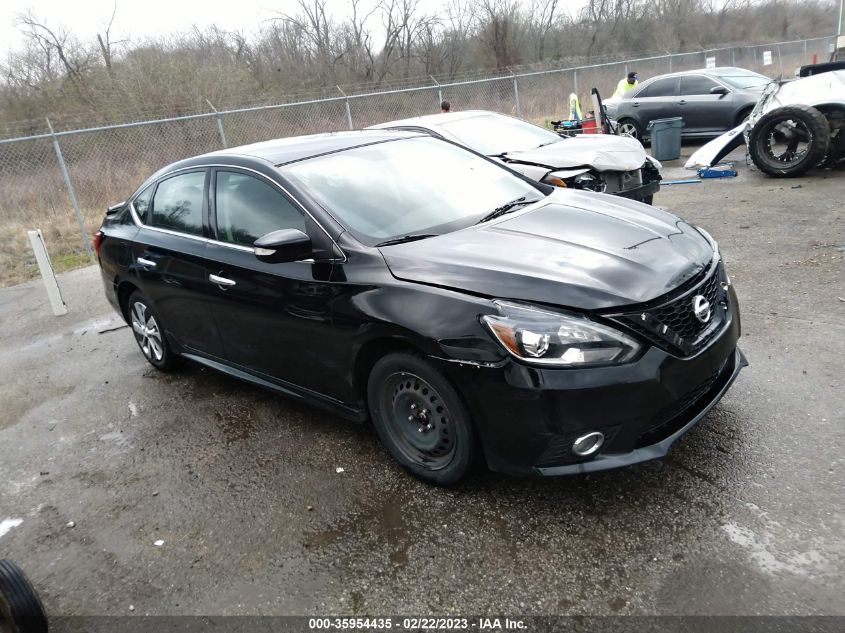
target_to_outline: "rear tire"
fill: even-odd
[[[766,174],[777,177],[797,177],[822,162],[828,151],[830,143],[830,126],[825,116],[812,106],[794,105],[775,109],[760,118],[751,130],[749,140],[749,152],[756,166]]]
[[[445,486],[453,484],[465,477],[471,469],[478,453],[477,443],[468,413],[460,397],[444,375],[421,354],[406,352],[396,352],[388,354],[375,363],[368,380],[368,404],[373,424],[381,441],[396,461],[412,475],[428,483]]]
[[[165,332],[165,327],[147,298],[137,290],[131,294],[127,302],[126,311],[136,342],[147,361],[161,371],[168,371],[175,366],[176,357],[169,344]]]
[[[10,631],[10,633],[48,633],[48,622],[40,599],[27,577],[17,565],[10,560],[0,560],[0,631]]]

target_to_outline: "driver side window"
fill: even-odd
[[[267,233],[282,229],[297,229],[306,233],[306,226],[304,217],[282,193],[268,183],[256,177],[242,173],[220,170],[216,174],[215,199],[217,234],[220,241],[251,247],[255,241]]]

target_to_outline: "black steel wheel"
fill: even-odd
[[[791,177],[798,176],[821,163],[827,154],[830,142],[830,126],[825,116],[815,108],[809,106],[797,105],[778,108],[769,112],[759,119],[751,130],[749,138],[749,152],[756,166],[766,174],[778,177]]]
[[[137,344],[145,358],[156,368],[165,371],[173,367],[175,358],[167,340],[162,322],[147,299],[141,293],[136,291],[129,297],[126,308],[127,315]]]
[[[427,482],[449,486],[464,477],[472,466],[477,449],[468,414],[459,396],[444,376],[421,355],[413,353],[398,352],[386,355],[375,364],[368,380],[368,401],[373,424],[382,442],[397,462],[413,475]]]
[[[47,633],[48,629],[47,619],[40,599],[29,580],[20,568],[13,562],[9,560],[0,560],[0,633]]]

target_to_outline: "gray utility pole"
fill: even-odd
[[[845,0],[840,0],[839,23],[837,33],[838,35],[836,43],[836,51],[834,54],[834,60],[845,60]]]

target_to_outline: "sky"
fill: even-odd
[[[203,27],[215,24],[227,30],[240,30],[248,33],[257,31],[263,22],[281,13],[296,13],[297,0],[116,0],[116,13],[112,32],[114,41],[125,39],[129,34],[134,41],[149,36],[161,36],[188,29],[195,25]],[[15,21],[18,15],[30,9],[50,26],[63,26],[84,41],[92,41],[108,22],[115,7],[115,0],[3,0],[0,4],[0,57],[19,47],[22,39]],[[426,13],[440,13],[447,0],[419,0],[420,10]],[[349,15],[349,0],[328,0],[338,20]],[[583,4],[583,0],[561,0],[560,8],[570,11]]]
[[[131,34],[133,39],[149,36],[157,36],[188,29],[194,24],[202,27],[215,23],[228,30],[243,30],[249,32],[257,29],[262,21],[273,17],[277,11],[294,12],[295,0],[215,0],[200,2],[193,0],[117,0],[117,9],[113,28],[114,40],[122,39]],[[30,9],[51,26],[63,25],[83,40],[93,40],[110,18],[115,5],[114,0],[4,0],[0,5],[0,55],[20,46],[21,37],[15,22],[17,15]],[[336,0],[336,4],[341,7],[346,4],[343,0]]]
[[[112,33],[114,41],[126,38],[130,33],[135,40],[148,36],[160,36],[189,29],[194,25],[203,27],[215,24],[227,30],[241,30],[247,33],[257,31],[261,23],[281,13],[296,13],[297,0],[116,0],[117,9]],[[108,22],[115,5],[115,0],[3,0],[0,5],[0,55],[4,55],[20,46],[22,39],[15,21],[18,15],[30,9],[50,26],[62,25],[85,41],[92,41]],[[328,0],[336,18],[340,20],[349,14],[349,0]],[[419,8],[426,13],[437,13],[447,0],[419,0]],[[565,5],[576,0],[565,0]]]

